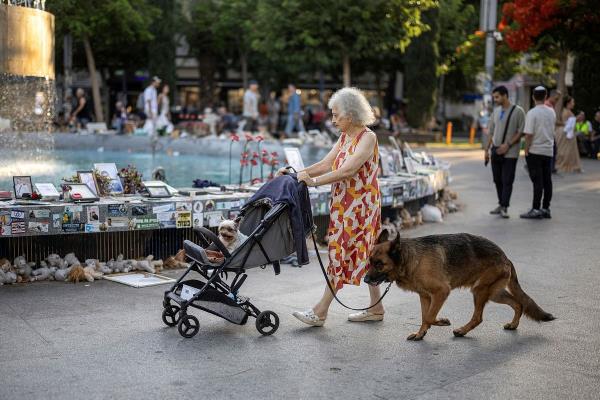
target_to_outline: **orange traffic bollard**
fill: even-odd
[[[473,145],[475,141],[475,138],[476,130],[474,126],[473,125],[470,129],[469,142],[469,144]]]
[[[452,140],[452,132],[453,126],[452,122],[448,122],[447,124],[446,137],[446,144],[449,145],[451,144]]]

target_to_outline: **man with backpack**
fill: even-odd
[[[490,214],[499,215],[503,218],[509,218],[508,209],[511,197],[517,161],[519,156],[520,146],[519,146],[525,122],[525,111],[519,106],[515,105],[510,102],[507,89],[504,85],[494,88],[492,93],[494,101],[498,106],[493,112],[489,122],[489,139],[485,149],[485,166],[491,160],[491,166],[499,204]]]

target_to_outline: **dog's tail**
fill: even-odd
[[[536,304],[535,301],[524,292],[519,283],[514,265],[510,261],[511,269],[511,275],[508,287],[512,294],[523,307],[523,311],[526,316],[536,321],[551,321],[555,319],[553,315],[544,311],[541,307]]]

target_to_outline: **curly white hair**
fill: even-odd
[[[373,124],[375,121],[375,116],[372,108],[365,96],[359,89],[352,87],[348,87],[338,90],[333,94],[328,103],[328,106],[331,110],[335,106],[340,114],[351,118],[353,124],[367,126]]]

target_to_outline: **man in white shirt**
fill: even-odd
[[[161,79],[156,76],[154,76],[149,86],[145,89],[143,94],[144,100],[144,112],[146,115],[146,121],[144,125],[144,129],[148,132],[150,136],[154,137],[156,130],[156,123],[158,116],[158,112],[157,89],[160,85]]]
[[[526,116],[524,131],[525,137],[525,152],[530,178],[533,183],[533,199],[532,208],[526,213],[520,215],[521,218],[534,219],[551,218],[550,203],[552,196],[552,164],[554,141],[554,129],[556,118],[554,110],[543,104],[547,96],[547,90],[542,86],[537,86],[532,93],[536,106],[529,111]]]
[[[244,95],[243,102],[243,116],[246,122],[244,130],[248,131],[253,132],[257,130],[257,123],[259,115],[258,108],[259,97],[258,92],[258,84],[256,81],[252,80],[249,85],[249,89],[247,89]]]

